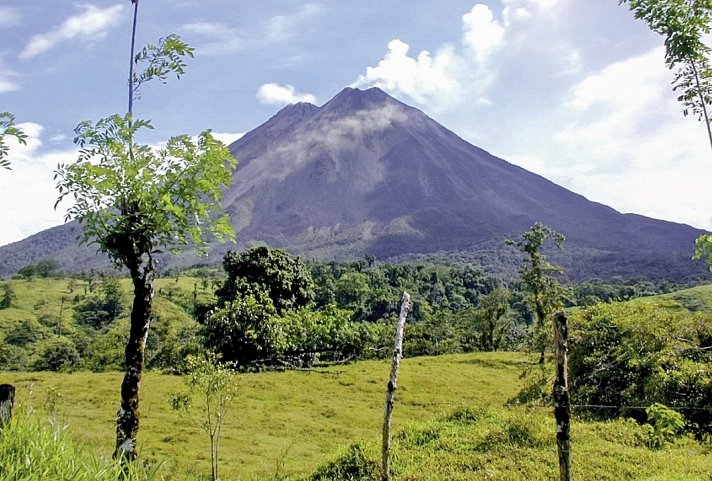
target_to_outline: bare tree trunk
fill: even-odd
[[[117,417],[116,442],[114,456],[130,462],[137,457],[136,446],[136,435],[139,428],[139,392],[141,379],[144,367],[144,355],[146,340],[148,335],[154,292],[154,270],[153,261],[149,258],[140,268],[130,269],[134,288],[134,299],[131,314],[131,320],[130,333],[125,352],[125,372],[121,388],[121,402]]]
[[[387,389],[382,435],[382,481],[390,481],[390,462],[389,457],[391,437],[390,436],[391,420],[394,403],[394,398],[397,387],[397,380],[400,362],[402,355],[402,346],[404,334],[404,329],[407,315],[411,307],[409,293],[403,292],[402,303],[396,333],[392,364],[390,373],[390,377]]]
[[[10,422],[12,415],[12,409],[14,404],[15,394],[15,387],[9,384],[0,384],[0,431]]]
[[[554,329],[556,348],[556,375],[553,392],[554,402],[554,411],[557,429],[557,447],[560,470],[560,481],[571,481],[570,444],[570,403],[568,387],[568,333],[567,320],[563,312],[557,312],[554,316]]]

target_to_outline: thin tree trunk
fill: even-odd
[[[563,312],[557,312],[554,316],[554,329],[556,348],[556,375],[553,392],[554,402],[554,411],[556,422],[557,447],[560,470],[560,481],[571,481],[570,444],[570,403],[568,387],[568,333],[567,320]]]
[[[139,3],[139,0],[131,0],[134,5],[132,31],[130,53],[130,61],[128,85],[129,92],[128,93],[128,111],[129,115],[132,115],[133,111],[134,86],[133,82],[134,78],[134,66],[135,46],[135,42],[137,23],[137,19]]]
[[[703,90],[702,89],[697,67],[694,61],[688,60],[692,68],[696,85],[696,87],[702,110],[705,124],[707,130],[708,138],[712,149],[712,128],[710,125],[710,121],[709,116],[707,110],[707,105]]]
[[[390,481],[390,461],[389,457],[391,437],[390,434],[392,411],[393,412],[395,392],[397,388],[397,380],[399,369],[400,361],[402,357],[402,347],[406,318],[411,306],[409,293],[403,292],[402,303],[396,333],[392,364],[390,373],[390,377],[387,389],[382,434],[382,481]]]
[[[15,394],[15,387],[9,384],[0,384],[0,431],[10,422],[12,415],[12,409],[14,404]]]
[[[120,408],[117,414],[117,433],[114,457],[130,461],[136,459],[136,435],[139,428],[139,392],[141,379],[144,367],[144,354],[149,328],[154,292],[154,268],[152,259],[149,257],[140,268],[131,269],[131,274],[134,287],[134,299],[131,314],[131,320],[130,333],[125,352],[125,372],[121,388],[121,401]]]

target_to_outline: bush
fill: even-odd
[[[81,358],[78,351],[75,346],[69,339],[63,337],[59,337],[41,344],[38,348],[31,365],[33,370],[40,371],[62,371],[71,370],[77,368],[81,362]]]
[[[647,435],[647,443],[649,447],[658,449],[663,447],[677,439],[681,433],[685,425],[684,417],[679,413],[662,404],[656,403],[646,409],[646,413],[648,422],[643,426]]]
[[[352,444],[335,459],[320,467],[311,476],[310,481],[364,481],[376,479],[379,472],[379,465],[377,461],[371,457],[367,455],[365,448],[362,444]]]
[[[275,314],[275,310],[270,299],[262,292],[257,292],[255,296],[250,295],[242,297],[219,308],[209,314],[199,332],[205,348],[210,351],[220,354],[223,361],[234,363],[238,366],[243,368],[256,362],[263,363],[270,361],[281,348],[282,337],[271,321],[271,317]]]
[[[686,427],[699,438],[712,432],[712,334],[709,317],[688,314],[671,309],[671,305],[654,305],[647,303],[595,305],[574,313],[571,320],[569,351],[572,404],[614,406],[592,413],[601,417],[621,415],[633,417],[642,422],[646,418],[638,406],[647,406],[653,403],[661,403],[678,409],[685,415]]]

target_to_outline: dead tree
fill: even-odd
[[[563,312],[559,311],[554,316],[554,331],[556,347],[556,376],[553,389],[554,405],[554,411],[556,422],[557,449],[560,469],[560,481],[571,481],[570,442],[570,402],[568,386],[568,331],[567,320]]]
[[[411,306],[409,293],[403,292],[402,303],[396,332],[394,349],[389,382],[388,382],[384,414],[382,434],[382,481],[390,481],[390,462],[389,457],[391,437],[390,434],[392,411],[393,412],[395,392],[397,388],[397,380],[400,362],[402,357],[402,348],[406,318]]]

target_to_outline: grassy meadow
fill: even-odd
[[[402,366],[394,418],[394,480],[551,480],[558,473],[553,418],[547,408],[504,407],[519,388],[519,373],[527,359],[518,353],[479,353],[405,359]],[[364,466],[347,447],[353,443],[362,443],[370,468],[378,456],[383,404],[389,366],[387,361],[367,361],[315,371],[270,372],[239,375],[239,393],[228,411],[221,449],[221,480],[306,479],[319,465],[328,475],[311,479],[339,479],[328,469],[330,460],[339,459],[338,467],[355,463],[354,473]],[[640,426],[626,422],[585,422],[579,419],[572,424],[574,478],[587,480],[710,481],[711,446],[685,438],[661,450],[651,450],[643,444]],[[56,418],[67,424],[70,437],[96,456],[109,456],[113,448],[114,422],[121,376],[117,373],[42,373],[3,373],[1,379],[18,387],[18,410]],[[149,372],[142,384],[142,422],[139,437],[142,459],[162,463],[159,473],[167,480],[192,480],[209,471],[209,440],[192,418],[172,411],[168,401],[170,394],[183,389],[182,377]],[[370,479],[357,476],[348,479]]]
[[[538,481],[557,479],[558,470],[552,409],[506,405],[522,386],[521,371],[532,360],[522,353],[496,352],[405,358],[402,365],[394,415],[393,479],[399,481],[471,480]],[[221,480],[308,480],[373,479],[379,458],[380,431],[390,361],[362,361],[357,363],[307,371],[246,373],[238,375],[239,390],[226,416],[220,453]],[[649,448],[642,427],[626,420],[599,422],[577,417],[572,423],[573,479],[597,481],[712,481],[712,447],[709,441],[699,444],[686,436],[661,449]],[[114,441],[115,417],[119,400],[121,372],[12,372],[0,372],[0,382],[17,386],[17,414],[29,413],[45,425],[66,426],[66,434],[86,454],[98,459],[110,457]],[[171,394],[185,390],[184,377],[151,371],[145,375],[142,386],[139,441],[142,460],[159,464],[159,479],[179,481],[209,479],[210,453],[208,436],[201,430],[197,411],[191,416],[172,411],[169,401]],[[107,334],[106,330],[92,332],[72,319],[73,297],[91,294],[86,280],[40,279],[10,281],[17,297],[10,308],[0,310],[0,343],[4,334],[30,320],[52,335],[72,333],[88,337]],[[151,335],[172,341],[170,330],[195,324],[188,312],[191,301],[209,299],[212,290],[198,278],[184,276],[157,280],[156,318]],[[701,286],[656,297],[635,299],[632,303],[654,303],[676,311],[712,312],[712,286]],[[120,280],[126,306],[130,305],[130,283],[125,279]],[[111,329],[121,330],[126,312]]]

